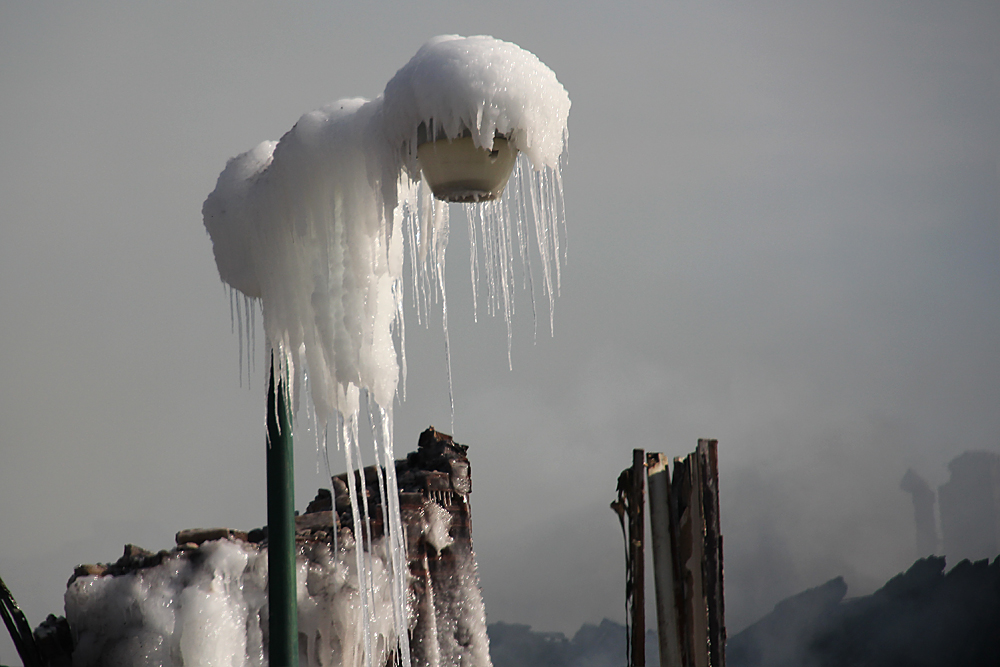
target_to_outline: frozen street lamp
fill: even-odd
[[[329,425],[344,448],[348,470],[362,468],[357,432],[362,400],[366,400],[374,422],[377,463],[385,472],[383,497],[388,505],[386,569],[392,573],[393,628],[369,629],[370,559],[363,557],[362,511],[353,506],[356,566],[361,603],[357,621],[365,626],[363,654],[367,664],[386,663],[385,657],[371,652],[398,650],[404,667],[409,663],[405,598],[406,566],[392,443],[392,413],[402,364],[403,264],[408,255],[415,284],[435,285],[444,298],[444,253],[448,236],[448,205],[433,202],[486,202],[501,198],[519,155],[525,156],[520,179],[526,186],[551,314],[559,276],[559,231],[564,223],[560,163],[568,138],[569,97],[553,72],[532,54],[511,43],[484,36],[466,38],[452,35],[432,38],[388,83],[382,96],[374,100],[344,99],[303,116],[279,142],[265,142],[229,161],[202,208],[221,279],[243,295],[247,316],[259,298],[271,360],[268,400],[268,534],[270,665],[280,667],[297,663],[294,512],[291,407],[306,387],[320,433]],[[496,207],[482,233],[498,234],[489,263],[491,299],[501,287],[509,321],[511,215],[527,215],[528,207]],[[350,498],[358,499],[354,475],[349,473]],[[524,262],[529,261],[525,241],[517,246]]]

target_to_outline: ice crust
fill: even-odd
[[[72,663],[77,667],[266,667],[267,605],[267,552],[250,544],[220,540],[203,545],[196,559],[176,554],[157,566],[118,576],[89,576],[78,578],[68,588],[65,597],[67,618],[77,643]],[[299,630],[305,639],[301,664],[311,667],[363,665],[362,609],[353,540],[346,541],[349,546],[333,552],[328,544],[314,543],[299,547],[297,587]],[[389,573],[385,565],[385,544],[377,539],[370,553],[371,625],[374,664],[384,665],[396,641]]]
[[[477,146],[491,149],[496,134],[509,137],[515,148],[527,156],[535,169],[556,168],[568,137],[567,122],[570,106],[569,96],[552,71],[535,56],[516,45],[486,36],[460,37],[454,34],[432,38],[388,83],[383,94],[385,130],[391,146],[405,146],[407,157],[414,161],[418,126],[425,122],[430,136],[436,136],[438,129],[453,139],[468,130]]]
[[[158,565],[124,574],[81,576],[68,585],[64,607],[76,646],[73,667],[267,667],[268,597],[267,547],[226,539],[204,543],[196,552],[172,552]],[[359,550],[351,532],[344,529],[334,545],[322,540],[297,544],[297,599],[300,642],[300,664],[304,667],[355,667],[387,664],[398,642],[390,547],[383,537]],[[407,619],[404,632],[413,633],[427,667],[490,667],[484,608],[471,543],[454,539],[451,513],[435,501],[426,499],[416,519],[408,524],[431,549],[423,551],[423,593],[420,628],[411,609],[418,598],[406,595]],[[366,658],[366,644],[370,646],[370,662]],[[432,568],[427,561],[441,559]]]
[[[425,508],[427,528],[426,531],[427,540],[434,548],[438,552],[451,545],[454,541],[449,534],[451,527],[451,517],[447,510],[435,502],[430,502]]]

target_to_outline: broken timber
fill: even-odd
[[[699,440],[696,451],[684,458],[675,458],[671,479],[665,454],[649,453],[642,462],[648,476],[650,521],[661,667],[724,667],[726,635],[724,616],[723,556],[719,506],[719,486],[717,440]],[[643,450],[634,450],[633,467],[624,471],[619,479],[619,497],[611,506],[619,515],[624,531],[626,513],[628,517],[627,599],[631,601],[632,634],[629,659],[631,667],[643,667],[645,663],[641,645],[645,630],[642,609],[643,534],[641,527],[643,508],[640,460]]]

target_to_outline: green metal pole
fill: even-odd
[[[293,443],[286,376],[275,379],[274,363],[272,358],[267,407],[267,468],[268,538],[269,661],[270,667],[298,667],[298,633],[296,591],[296,562],[294,501]]]

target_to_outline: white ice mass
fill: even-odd
[[[468,130],[478,146],[490,147],[496,134],[508,136],[516,149],[529,158],[531,169],[521,168],[505,201],[492,204],[480,231],[492,293],[508,290],[512,257],[509,221],[521,222],[529,205],[535,222],[539,252],[546,275],[558,270],[559,224],[562,213],[559,161],[566,149],[569,97],[550,69],[521,47],[489,37],[442,36],[431,40],[393,77],[380,98],[341,100],[303,116],[279,142],[265,142],[229,161],[202,210],[222,280],[248,297],[261,300],[265,336],[280,362],[298,381],[307,367],[312,401],[321,425],[338,413],[348,419],[360,409],[360,392],[368,392],[381,409],[391,409],[399,382],[401,359],[393,337],[402,331],[404,237],[412,242],[410,259],[415,288],[432,280],[443,299],[443,254],[447,241],[447,205],[432,200],[426,188],[421,188],[416,146],[421,123],[432,137],[441,131],[453,139]],[[528,248],[519,239],[518,247],[523,256]],[[549,295],[559,287],[547,280]]]
[[[196,559],[176,553],[157,566],[118,576],[87,576],[76,579],[66,591],[66,615],[78,642],[73,658],[74,665],[82,667],[265,667],[268,663],[265,653],[268,612],[266,589],[267,575],[267,553],[253,545],[223,539],[203,545]],[[319,542],[305,546],[299,557],[297,574],[299,630],[306,639],[303,667],[327,667],[362,664],[365,642],[360,621],[361,607],[353,541],[337,551]],[[385,665],[395,641],[390,583],[382,540],[370,549],[370,583],[374,664]]]
[[[402,531],[398,512],[392,436],[392,409],[405,367],[405,342],[403,334],[404,264],[410,262],[411,293],[418,317],[427,317],[431,302],[441,300],[447,345],[444,252],[448,241],[449,204],[434,199],[421,177],[416,145],[424,138],[471,136],[477,146],[489,149],[498,135],[507,139],[521,155],[502,200],[465,206],[470,229],[473,298],[481,271],[486,276],[488,311],[504,313],[510,334],[514,281],[514,246],[530,284],[529,219],[533,224],[551,323],[553,299],[559,288],[560,236],[565,233],[561,174],[568,138],[569,96],[552,71],[519,46],[489,37],[439,36],[427,42],[375,100],[345,99],[306,114],[277,142],[267,141],[229,161],[202,209],[221,279],[245,298],[234,300],[242,323],[259,303],[266,340],[279,372],[289,374],[295,406],[303,393],[321,433],[332,420],[338,443],[344,443],[348,469],[361,468],[357,434],[362,398],[366,398],[375,425],[376,459],[386,472],[385,486],[390,518],[384,558],[369,556],[384,547],[370,544],[356,550],[355,568],[381,567],[347,579],[331,564],[327,575],[344,583],[326,604],[332,609],[361,603],[354,617],[396,624],[360,655],[342,633],[339,653],[316,658],[315,664],[386,664],[381,650],[399,640],[406,665],[405,628],[398,625],[406,591]],[[67,592],[67,611],[84,609],[102,595],[150,620],[129,641],[153,650],[169,638],[171,655],[179,651],[184,664],[261,664],[259,631],[246,621],[248,610],[260,609],[263,583],[256,580],[260,558],[232,546],[217,546],[212,574],[164,572],[115,586],[144,586],[151,602],[135,610],[134,591],[103,590],[98,582],[79,583]],[[203,637],[206,627],[190,619],[218,615],[215,638]],[[221,643],[236,651],[220,663],[210,657]],[[379,606],[388,589],[395,612]],[[316,644],[316,651],[332,652],[332,641]],[[300,610],[300,625],[312,622],[310,612]],[[378,583],[388,571],[392,585]],[[354,535],[362,535],[356,514]]]

